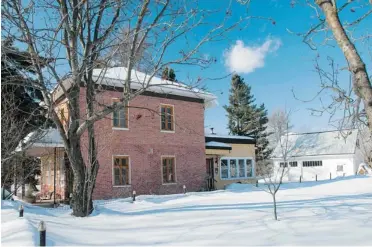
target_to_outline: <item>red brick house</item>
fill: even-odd
[[[129,196],[134,189],[139,194],[157,194],[180,193],[184,184],[188,191],[198,191],[205,187],[206,165],[204,126],[204,109],[213,106],[216,102],[216,97],[212,94],[199,90],[191,89],[181,84],[167,81],[154,77],[148,90],[130,101],[130,108],[118,111],[99,121],[95,125],[99,152],[98,157],[100,166],[93,196],[94,199],[103,199]],[[61,199],[68,197],[72,187],[72,177],[68,162],[61,146],[61,141],[51,137],[48,144],[41,144],[40,148],[44,148],[41,156],[42,170],[41,182],[42,193],[52,192],[55,188]],[[103,79],[99,81],[101,89],[99,100],[103,103],[109,103],[118,99],[122,90],[122,79],[127,71],[124,67],[108,69]],[[67,102],[58,88],[55,91],[55,99],[58,104],[56,111],[66,119],[68,119]],[[134,88],[141,87],[141,81],[146,75],[137,71],[131,80],[139,82],[132,84]],[[81,112],[84,113],[86,104],[85,99],[85,89],[81,87]],[[56,131],[52,129],[48,135],[56,136]],[[102,72],[97,69],[96,74]],[[67,81],[65,87],[69,86]],[[85,139],[86,135],[81,136]]]

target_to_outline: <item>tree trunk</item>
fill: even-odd
[[[271,196],[273,196],[273,203],[274,217],[275,220],[278,220],[277,215],[277,211],[276,198],[276,194],[275,193]]]
[[[17,195],[18,184],[17,173],[17,163],[15,163],[14,170],[14,191],[13,193],[16,197]]]
[[[367,116],[368,124],[371,133],[372,131],[372,88],[370,80],[365,65],[357,51],[354,45],[350,40],[343,27],[338,16],[337,7],[332,4],[337,1],[327,0],[315,0],[324,13],[328,25],[331,29],[335,38],[347,61],[349,65],[349,68],[353,76],[353,90],[355,94],[363,100],[365,111]]]
[[[86,166],[82,156],[79,137],[78,137],[71,140],[71,146],[69,151],[70,153],[70,163],[73,170],[74,177],[73,186],[72,203],[73,215],[79,217],[84,217],[90,214],[87,210],[88,206],[92,205],[92,201],[88,199],[87,191],[85,188],[86,176],[85,171],[86,173]]]

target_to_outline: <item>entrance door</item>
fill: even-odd
[[[206,159],[206,164],[207,178],[207,188],[209,191],[214,190],[214,175],[213,162],[213,158],[210,158]]]

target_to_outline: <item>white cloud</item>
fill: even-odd
[[[256,46],[245,46],[243,40],[237,40],[236,43],[224,52],[225,65],[229,70],[230,72],[243,73],[250,73],[256,70],[256,69],[264,67],[265,62],[265,58],[268,54],[273,52],[277,50],[282,44],[279,39],[267,39],[262,45]]]

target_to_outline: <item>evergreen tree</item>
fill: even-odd
[[[168,67],[164,69],[162,73],[162,79],[171,81],[175,82],[177,81],[176,79],[176,75],[173,69],[169,69]]]
[[[266,110],[264,104],[257,106],[255,103],[255,99],[251,91],[251,87],[245,83],[243,78],[236,74],[232,76],[229,100],[229,105],[224,107],[227,112],[228,120],[229,118],[228,127],[231,135],[249,136],[256,139],[256,159],[258,170],[259,171],[263,168],[258,166],[266,166],[268,162],[262,162],[268,160],[268,159],[272,151],[268,146],[269,145],[268,136],[267,127],[268,119]]]

